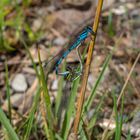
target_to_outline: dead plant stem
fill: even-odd
[[[92,58],[92,56],[94,48],[96,36],[97,35],[93,36],[92,37],[92,41],[90,43],[89,47],[88,54],[86,62],[85,70],[82,78],[82,81],[80,93],[77,100],[77,105],[76,116],[74,122],[74,130],[73,130],[76,137],[78,131],[80,120],[82,110],[83,106],[84,99],[85,95],[86,88],[89,72],[90,66]],[[98,3],[96,11],[94,23],[93,28],[93,30],[96,34],[97,32],[98,27],[99,23],[99,20],[102,7],[103,1],[104,0],[98,0]]]

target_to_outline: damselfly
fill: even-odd
[[[59,75],[65,76],[67,77],[71,72],[68,70],[64,72],[58,72],[58,68],[61,63],[62,63],[63,59],[65,59],[70,52],[75,49],[77,50],[78,57],[80,64],[80,72],[77,73],[79,74],[78,77],[81,74],[83,67],[80,53],[79,52],[79,48],[82,42],[84,42],[86,38],[90,35],[95,35],[95,34],[91,27],[87,26],[78,36],[72,44],[73,45],[67,46],[69,47],[64,48],[54,57],[49,62],[44,64],[44,65],[47,69],[48,63],[51,63],[51,70],[49,67],[50,71],[55,70],[56,74]]]

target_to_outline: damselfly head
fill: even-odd
[[[95,35],[95,33],[92,28],[93,27],[88,26],[86,27],[88,31],[89,32],[93,35]]]

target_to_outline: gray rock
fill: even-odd
[[[131,134],[136,136],[140,136],[140,111],[138,111],[134,116],[134,117],[131,124],[130,129]]]
[[[43,19],[40,18],[36,19],[33,21],[32,30],[35,32],[37,32],[40,28],[42,24],[42,20]]]
[[[21,104],[21,98],[23,102],[24,98],[24,94],[20,93],[16,93],[18,94],[15,94],[10,97],[10,101],[12,105],[12,107],[18,108]],[[2,109],[7,110],[8,110],[8,100],[5,100],[2,106]]]
[[[22,74],[17,74],[12,81],[11,85],[13,89],[17,92],[25,92],[27,88],[27,83],[24,75]]]
[[[63,38],[61,37],[57,37],[59,38],[55,38],[53,41],[53,44],[56,45],[61,46],[65,44],[66,42],[67,41]]]
[[[53,90],[57,90],[58,88],[58,80],[54,80],[52,84],[51,90],[52,89]]]
[[[47,9],[48,12],[52,12],[56,10],[54,9],[56,9],[54,5],[50,5],[52,6],[48,6]]]

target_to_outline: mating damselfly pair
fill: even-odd
[[[66,77],[66,78],[70,76],[70,75],[72,76],[73,74],[77,76],[75,77],[74,75],[73,78],[70,79],[74,80],[76,79],[81,75],[83,68],[83,66],[80,53],[79,50],[80,45],[81,47],[81,43],[83,43],[87,37],[91,36],[90,35],[94,36],[95,34],[95,33],[90,26],[86,26],[88,27],[84,28],[82,32],[77,36],[75,40],[72,44],[73,45],[67,46],[69,47],[64,48],[55,56],[49,61],[46,63],[44,63],[44,67],[47,68],[48,64],[48,63],[52,63],[51,71],[54,70],[55,70],[56,74],[59,75]],[[59,69],[58,68],[61,63],[62,63],[63,59],[65,59],[69,53],[73,50],[76,49],[78,57],[80,64],[80,71],[76,71],[74,72],[69,69],[68,69],[64,72],[59,72]]]

